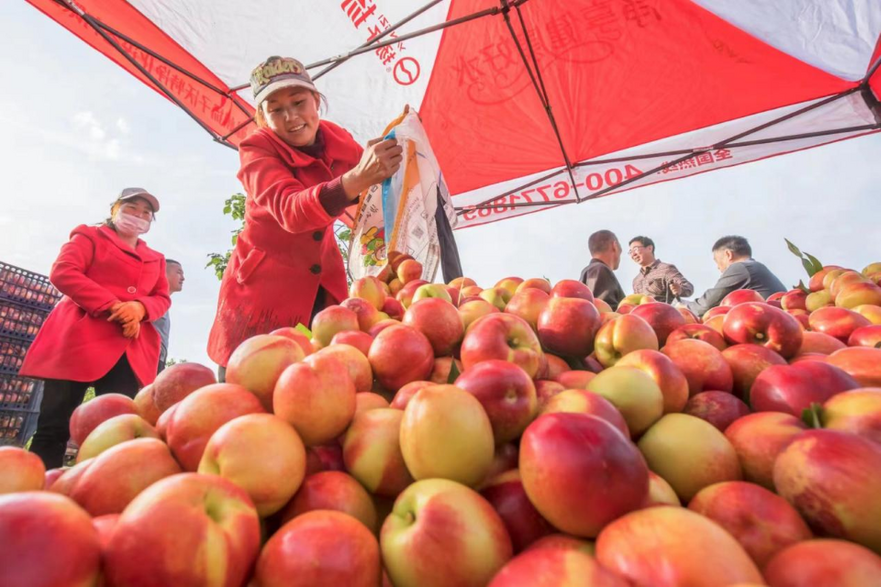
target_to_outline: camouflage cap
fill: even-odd
[[[302,63],[294,59],[277,56],[271,56],[253,70],[251,75],[250,82],[255,101],[258,106],[263,101],[273,92],[284,87],[295,86],[301,87],[317,92],[315,85]]]

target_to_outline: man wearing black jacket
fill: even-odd
[[[595,298],[601,299],[610,305],[614,311],[625,295],[613,271],[619,267],[622,251],[621,246],[615,234],[608,230],[601,230],[594,233],[589,237],[588,246],[592,259],[590,263],[581,273],[580,281],[586,284],[591,290]]]

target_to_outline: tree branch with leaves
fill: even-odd
[[[209,259],[205,267],[213,269],[218,280],[222,279],[239,236],[244,227],[246,195],[237,192],[224,201],[223,213],[239,223],[236,229],[231,232],[231,248],[224,253],[211,253],[207,255]],[[349,243],[351,236],[351,232],[349,228],[340,222],[336,222],[333,227],[335,238],[345,265],[347,266],[349,254]],[[347,272],[347,281],[351,286],[351,277]]]

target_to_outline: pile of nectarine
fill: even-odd
[[[695,586],[752,585],[834,587],[881,585],[881,264],[870,265],[862,273],[829,266],[813,276],[807,291],[795,290],[764,300],[753,290],[736,291],[702,317],[644,296],[629,296],[614,310],[578,281],[506,278],[487,289],[464,277],[445,285],[425,282],[417,260],[393,254],[391,265],[379,276],[356,280],[349,299],[318,313],[309,329],[288,327],[248,339],[232,354],[223,384],[204,366],[186,363],[169,368],[134,398],[102,395],[79,407],[70,423],[72,439],[81,447],[74,467],[46,472],[38,457],[16,448],[0,448],[0,585],[29,587],[70,585],[141,586],[476,586]]]

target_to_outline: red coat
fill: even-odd
[[[269,129],[259,129],[240,144],[241,167],[238,177],[246,190],[245,227],[238,239],[221,284],[217,313],[208,344],[208,355],[219,365],[226,366],[230,355],[244,339],[282,327],[308,324],[319,286],[329,293],[328,303],[337,303],[347,296],[346,272],[332,229],[335,218],[326,212],[319,198],[322,189],[340,189],[339,177],[360,162],[362,150],[347,131],[332,123],[320,121],[325,146],[323,156],[318,159],[289,146]]]
[[[30,348],[20,371],[21,375],[38,378],[90,382],[96,381],[109,372],[124,353],[141,386],[153,382],[157,372],[160,343],[159,335],[151,322],[165,314],[171,303],[165,269],[165,258],[139,240],[135,250],[120,239],[114,230],[106,226],[81,226],[72,231],[69,242],[64,245],[51,270],[50,281],[65,296],[47,318]],[[116,301],[140,301],[147,311],[137,339],[124,338],[120,323],[108,322],[109,309]]]

